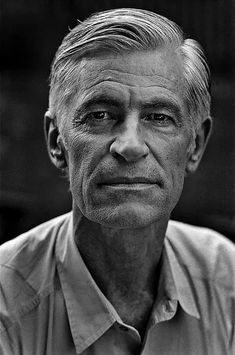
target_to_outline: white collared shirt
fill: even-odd
[[[135,328],[123,322],[112,305],[102,293],[94,281],[82,259],[73,238],[72,227],[72,213],[68,213],[41,225],[0,247],[1,280],[0,285],[0,355],[73,355],[77,354],[88,355],[127,355],[131,354],[152,355],[185,355],[233,355],[235,348],[234,322],[235,296],[235,245],[217,233],[208,229],[190,226],[182,223],[170,221],[167,229],[163,252],[161,273],[158,289],[158,293],[143,341]]]

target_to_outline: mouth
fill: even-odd
[[[106,188],[116,190],[136,190],[142,190],[151,188],[155,185],[152,184],[136,183],[134,184],[105,184],[101,185],[102,188]]]
[[[151,187],[154,187],[152,186],[157,184],[154,182],[148,178],[142,177],[134,177],[130,178],[124,177],[117,177],[109,179],[108,179],[98,184],[101,187],[107,187],[119,189],[143,189]]]

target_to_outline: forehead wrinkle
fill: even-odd
[[[107,94],[109,96],[118,95],[116,96],[122,97],[120,96],[126,97],[127,93],[130,95],[138,96],[139,93],[141,97],[145,96],[143,95],[140,90],[143,89],[153,88],[163,90],[163,92],[156,92],[155,94],[151,90],[151,95],[156,101],[159,96],[159,98],[163,97],[167,97],[171,94],[170,98],[175,102],[179,102],[175,96],[176,92],[170,89],[172,88],[166,87],[166,88],[156,84],[143,86],[141,85],[132,85],[124,83],[113,81],[107,81],[108,84],[117,84],[117,86],[107,85],[105,80],[102,80],[89,86],[83,89],[81,95],[84,99],[89,98],[93,96],[95,97]],[[127,90],[125,93],[123,89],[120,90],[119,86],[124,86]],[[134,93],[130,88],[135,88],[140,89]],[[148,101],[150,93],[147,93]]]
[[[160,88],[162,89],[163,87],[159,85],[155,84],[149,85],[143,85],[143,83],[142,81],[142,85],[138,84],[134,85],[135,84],[129,84],[116,81],[109,79],[105,79],[107,80],[101,80],[96,82],[89,86],[86,86],[85,89],[90,89],[97,85],[107,82],[110,83],[112,83],[128,87],[139,88],[150,88],[154,87],[156,88]],[[169,89],[167,90],[172,91],[168,88],[165,89]]]
[[[96,86],[100,84],[95,84],[87,88],[81,88],[79,89],[75,98],[76,103],[75,106],[77,107],[89,104],[90,105],[91,105],[93,100],[96,105],[99,101],[102,102],[108,102],[109,99],[112,103],[116,102],[115,105],[118,106],[123,104],[123,103],[128,101],[129,97],[130,96],[129,91],[124,93],[123,90],[117,90],[117,88],[111,87],[106,87],[100,88]]]
[[[114,105],[118,107],[135,108],[140,109],[148,106],[151,107],[169,106],[171,105],[177,108],[182,114],[184,111],[184,107],[183,109],[182,103],[177,97],[173,91],[169,93],[170,89],[155,93],[155,92],[151,90],[151,93],[144,93],[139,90],[132,90],[130,86],[125,85],[127,90],[121,90],[112,86],[110,87],[98,88],[94,84],[94,88],[88,89],[81,92],[78,98],[76,108],[92,104],[93,100],[95,105],[99,102],[106,103],[108,104],[109,100],[111,105]],[[157,86],[155,84],[153,88],[157,88]],[[161,91],[163,87],[158,87]]]
[[[112,74],[116,74],[120,75],[120,73],[122,73],[126,75],[132,75],[141,77],[145,76],[148,77],[152,77],[156,76],[161,78],[165,78],[164,77],[157,74],[154,74],[154,70],[152,73],[148,74],[146,73],[142,74],[138,74],[134,72],[121,70],[122,69],[117,70],[119,69],[104,69],[100,70],[100,73],[105,72]]]
[[[114,71],[109,70],[107,71],[103,71],[107,73],[102,78],[101,72],[97,73],[98,72],[90,73],[89,73],[86,78],[86,74],[80,76],[80,87],[90,88],[95,85],[105,82],[116,83],[121,84],[132,87],[140,87],[138,86],[147,87],[152,87],[157,86],[161,83],[164,86],[173,86],[178,87],[180,81],[176,77],[172,75],[172,79],[164,78],[166,77],[156,74],[147,75],[131,73],[116,70]]]

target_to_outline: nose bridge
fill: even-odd
[[[138,143],[138,140],[140,140],[140,130],[138,117],[137,113],[132,113],[130,114],[129,114],[123,124],[123,126],[120,133],[119,138],[121,141],[126,142],[124,141],[134,144]]]
[[[146,145],[142,136],[142,132],[139,121],[138,114],[134,112],[128,114],[125,120],[124,120],[116,137],[110,148],[111,153],[117,155],[121,156],[127,161],[135,161],[140,159],[148,154],[148,148]]]

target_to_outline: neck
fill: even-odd
[[[154,223],[146,227],[135,229],[120,229],[103,226],[86,219],[80,212],[74,210],[74,232],[75,240],[84,261],[92,276],[101,290],[104,294],[114,306],[123,320],[125,321],[125,314],[130,311],[132,315],[141,318],[144,324],[143,317],[147,319],[155,297],[160,266],[159,266],[167,223],[157,224]],[[145,307],[145,316],[137,315],[138,311],[141,313],[141,307]],[[132,306],[134,310],[127,309]],[[129,320],[132,324],[134,321]]]

